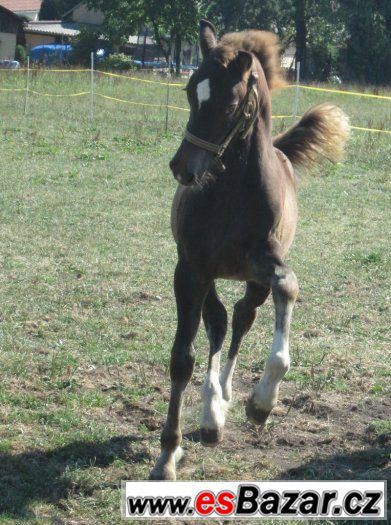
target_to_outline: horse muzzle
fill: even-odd
[[[176,180],[181,184],[185,186],[189,186],[195,183],[198,178],[199,180],[208,169],[211,162],[210,155],[206,152],[197,148],[186,142],[183,142],[169,164],[169,166]]]

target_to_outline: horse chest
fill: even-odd
[[[240,198],[235,202],[223,203],[217,202],[212,206],[189,207],[188,212],[181,217],[179,243],[188,259],[194,261],[200,271],[216,278],[220,277],[244,280],[248,280],[251,269],[251,256],[258,245],[265,240],[271,227],[270,214],[265,212],[261,207],[254,208],[241,202]]]

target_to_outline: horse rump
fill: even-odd
[[[349,120],[347,116],[339,107],[329,103],[324,103],[311,107],[297,123],[284,132],[273,138],[273,143],[275,147],[283,152],[290,160],[294,168],[310,170],[326,159],[334,163],[338,162],[344,153],[345,145],[350,135],[350,129]]]

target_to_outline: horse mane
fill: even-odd
[[[262,66],[269,89],[272,90],[284,86],[285,84],[284,76],[281,68],[280,53],[281,47],[277,35],[270,32],[257,30],[248,30],[240,32],[234,32],[225,34],[221,39],[216,49],[216,54],[221,62],[225,64],[229,63],[235,56],[238,50],[244,50],[253,53],[258,59]]]

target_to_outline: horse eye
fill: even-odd
[[[237,107],[237,104],[232,104],[230,105],[226,108],[225,113],[228,115],[230,115],[234,113]]]

